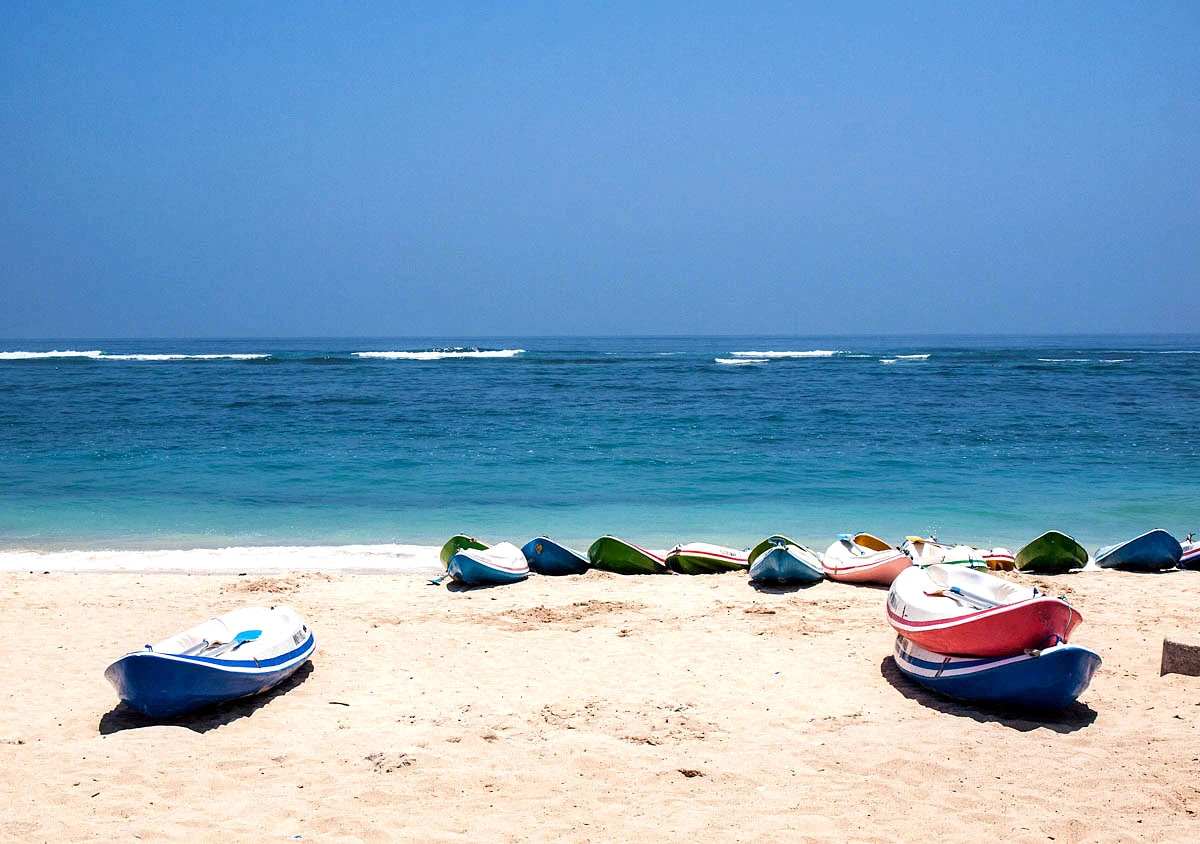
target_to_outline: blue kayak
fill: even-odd
[[[223,702],[260,693],[280,684],[310,658],[316,647],[314,636],[300,616],[288,607],[249,607],[219,616],[142,650],[129,653],[107,667],[105,675],[123,701],[136,710],[153,719],[170,718]]]
[[[530,573],[528,564],[521,550],[507,542],[501,542],[487,549],[463,548],[452,555],[447,564],[447,574],[456,581],[471,586],[508,584],[525,579]]]
[[[1155,529],[1120,544],[1101,548],[1096,552],[1095,561],[1100,567],[1142,571],[1157,571],[1176,567],[1180,563],[1183,551],[1181,543],[1164,529]]]
[[[799,545],[780,535],[775,535],[758,544],[749,554],[749,580],[758,583],[812,583],[825,579],[820,557],[815,551]]]
[[[579,552],[543,536],[539,536],[525,544],[521,550],[531,570],[536,573],[544,575],[564,575],[581,574],[587,571],[589,564],[588,558]]]
[[[999,657],[958,657],[935,653],[919,646],[898,635],[893,656],[900,671],[918,683],[942,695],[966,701],[1040,710],[1058,710],[1070,705],[1085,691],[1101,662],[1100,656],[1087,648],[1061,643],[1048,648]]]

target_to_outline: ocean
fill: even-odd
[[[7,551],[163,551],[231,548],[361,548],[386,562],[393,548],[433,549],[455,532],[520,544],[542,532],[582,550],[606,532],[657,550],[696,540],[744,548],[775,532],[823,551],[839,532],[868,531],[897,543],[910,533],[1015,550],[1048,528],[1066,531],[1092,550],[1160,526],[1179,536],[1200,529],[1200,505],[1192,486],[1200,475],[1200,335],[1084,337],[579,337],[0,341],[0,549]]]

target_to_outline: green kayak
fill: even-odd
[[[1061,573],[1086,566],[1088,559],[1088,553],[1084,547],[1071,537],[1058,531],[1048,531],[1026,545],[1015,555],[1015,569],[1036,573]]]
[[[668,571],[665,560],[639,547],[618,538],[606,535],[596,540],[588,550],[589,562],[593,568],[623,574],[656,574]]]
[[[672,570],[687,574],[708,574],[747,569],[749,565],[746,552],[707,543],[690,543],[675,547],[666,557],[666,565]]]
[[[460,534],[452,537],[445,543],[440,552],[439,558],[445,567],[456,552],[465,549],[486,550],[490,547],[485,543],[472,537]]]

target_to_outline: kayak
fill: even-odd
[[[847,534],[841,534],[836,542],[828,548],[822,558],[822,566],[826,577],[837,581],[888,586],[899,573],[913,566],[913,560],[897,549],[876,550],[858,543]]]
[[[1051,530],[1033,540],[1018,551],[1014,559],[1015,568],[1019,570],[1046,574],[1061,573],[1074,569],[1084,567],[1088,561],[1088,554],[1085,548],[1071,537],[1058,531]]]
[[[448,539],[439,552],[439,558],[443,566],[447,565],[454,554],[461,550],[468,549],[485,550],[491,547],[486,543],[468,535],[458,534]]]
[[[104,675],[127,705],[152,719],[170,718],[220,703],[260,693],[281,684],[310,658],[316,647],[314,636],[301,616],[288,606],[246,607],[225,613],[137,651],[130,652],[107,667]]]
[[[589,564],[588,558],[581,553],[544,536],[539,536],[525,544],[521,549],[532,572],[544,575],[564,575],[581,574],[587,571]]]
[[[744,570],[748,568],[747,552],[706,543],[690,543],[676,546],[665,557],[666,566],[673,571],[688,574],[703,574],[718,573],[735,570]]]
[[[1041,594],[1037,589],[986,573],[955,565],[935,565],[924,568],[915,567],[900,574],[890,586],[887,605],[888,622],[904,637],[931,651],[960,656],[1005,656],[1019,653],[1028,648],[1043,648],[1068,640],[1072,631],[1082,620],[1080,613],[1063,600]]]
[[[516,582],[527,578],[530,572],[526,558],[520,549],[508,542],[502,542],[485,549],[471,548],[463,548],[452,555],[446,567],[448,575],[456,581],[468,586],[498,585]]]
[[[988,567],[984,554],[980,549],[963,544],[951,545],[940,543],[935,539],[909,535],[900,546],[900,550],[912,558],[916,565],[921,566],[936,564],[957,564],[980,569]]]
[[[1119,544],[1100,548],[1095,555],[1095,563],[1102,568],[1119,568],[1138,571],[1158,571],[1175,567],[1180,564],[1183,552],[1182,544],[1164,529],[1156,529]]]
[[[1060,710],[1071,704],[1086,690],[1101,662],[1100,656],[1091,650],[1076,645],[1059,644],[1043,649],[1034,649],[1007,656],[981,658],[952,656],[930,651],[898,635],[894,650],[895,663],[901,672],[923,686],[948,697],[974,702],[1041,710]]]
[[[633,544],[609,535],[605,535],[596,540],[589,548],[588,558],[592,568],[623,574],[656,574],[668,571],[665,560],[654,554]]]
[[[820,554],[781,535],[774,535],[761,542],[750,551],[748,558],[750,564],[749,579],[756,583],[812,583],[825,579]]]

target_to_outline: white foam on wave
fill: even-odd
[[[1100,359],[1099,361],[1100,363],[1113,364],[1120,363],[1131,362],[1131,359]]]
[[[808,350],[806,351],[735,351],[730,353],[735,357],[764,358],[827,358],[845,353],[838,350]]]
[[[893,364],[897,362],[897,358],[881,358],[880,361],[881,364]]]
[[[47,358],[99,358],[103,356],[103,352],[96,350],[83,351],[71,350],[55,350],[46,352],[15,351],[7,352],[0,352],[0,360],[27,360]]]
[[[723,365],[739,365],[766,364],[770,362],[768,358],[754,358],[744,357],[742,358],[714,358],[716,364]]]
[[[921,354],[896,355],[896,360],[927,360],[931,355],[927,353]]]
[[[1072,358],[1064,359],[1058,359],[1038,358],[1038,362],[1053,363],[1085,363],[1092,362],[1091,359]]]
[[[0,571],[105,572],[172,572],[229,574],[304,571],[437,574],[445,570],[439,559],[439,547],[390,544],[384,545],[233,547],[208,549],[137,551],[0,551]]]
[[[32,352],[24,351],[0,352],[0,360],[24,360],[68,358],[84,358],[96,360],[127,361],[166,361],[189,360],[246,360],[268,358],[268,354],[257,353],[243,354],[237,353],[215,354],[184,354],[168,353],[146,354],[108,354],[98,350],[77,351],[73,350],[56,350],[47,352]]]
[[[438,349],[426,351],[387,351],[355,352],[354,355],[361,358],[399,360],[416,360],[427,361],[451,358],[461,359],[470,358],[509,358],[525,353],[525,349],[483,350],[454,348],[456,349]]]

